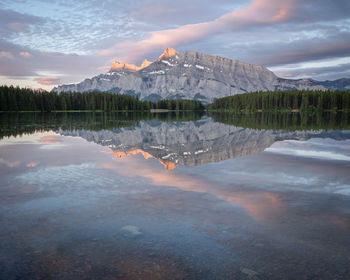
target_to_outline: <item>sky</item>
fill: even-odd
[[[290,78],[311,78],[317,80],[331,80],[345,77],[350,79],[350,0],[344,0],[185,0],[117,0],[78,0],[74,1],[62,0],[0,0],[0,84],[14,85],[24,87],[51,89],[58,84],[76,83],[88,78],[108,71],[113,61],[141,64],[143,59],[154,60],[169,46],[183,53],[187,51],[196,51],[265,66],[281,77]]]

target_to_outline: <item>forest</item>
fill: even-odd
[[[152,109],[163,109],[179,111],[186,110],[204,110],[204,107],[200,101],[192,100],[160,100],[156,102],[145,101],[141,101],[136,97],[130,95],[96,91],[90,92],[63,92],[59,93],[55,92],[37,91],[29,89],[10,86],[0,86],[0,111],[38,111],[42,112],[63,111],[83,111],[87,110],[92,111],[149,111]]]
[[[300,90],[292,90],[290,91],[258,92],[239,94],[217,99],[211,104],[208,107],[209,110],[218,111],[230,111],[234,112],[249,111],[253,112],[256,111],[316,111],[314,110],[323,111],[350,111],[350,91],[322,91]]]
[[[150,111],[153,109],[162,109],[174,111],[201,111],[205,110],[205,106],[198,100],[160,100],[156,102],[146,101],[142,101],[135,97],[130,95],[96,91],[88,92],[58,92],[37,91],[29,89],[10,86],[0,86],[0,111],[37,111],[42,112],[65,111],[135,111]],[[270,112],[303,111],[350,111],[350,91],[322,91],[300,90],[292,90],[290,91],[262,92],[257,92],[241,94],[215,99],[213,103],[207,105],[207,111],[240,112]]]

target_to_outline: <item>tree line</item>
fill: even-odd
[[[43,112],[60,111],[88,110],[93,111],[122,111],[126,110],[139,111],[149,111],[153,109],[184,110],[203,110],[204,107],[200,101],[190,100],[160,100],[156,102],[146,101],[142,101],[137,97],[125,94],[118,94],[107,92],[91,91],[93,92],[56,92],[38,91],[30,89],[8,86],[0,86],[0,111],[39,111]]]
[[[177,111],[181,110],[188,111],[200,111],[205,109],[204,105],[199,101],[197,100],[185,100],[187,99],[177,100],[172,99],[170,100],[158,100],[154,105],[153,103],[153,108],[160,109],[165,109]]]
[[[245,113],[239,112],[223,112],[209,111],[208,114],[214,121],[234,126],[255,129],[278,130],[289,130],[293,131],[300,130],[318,130],[350,129],[350,114],[342,111],[329,111],[297,112],[249,112]]]
[[[125,94],[118,94],[107,92],[91,91],[93,92],[63,92],[59,93],[55,92],[39,91],[29,89],[10,86],[0,86],[0,111],[39,111],[43,112],[60,111],[83,111],[87,110],[92,111],[149,111],[152,109],[162,109],[178,111],[199,111],[205,109],[204,105],[198,100],[160,100],[156,102],[146,101],[142,101],[137,97]],[[207,110],[218,111],[230,111],[234,112],[249,111],[312,111],[316,110],[325,111],[350,111],[350,91],[322,91],[300,90],[293,90],[289,91],[257,92],[234,95],[217,99],[211,104],[207,106]]]
[[[238,112],[243,111],[291,111],[295,110],[304,111],[311,111],[315,110],[328,111],[335,111],[339,110],[346,111],[350,111],[350,91],[323,91],[319,90],[315,91],[309,90],[292,90],[290,91],[258,92],[239,94],[222,98],[216,99],[213,103],[208,106],[208,110],[227,111],[234,111]]]

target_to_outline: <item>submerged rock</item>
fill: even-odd
[[[247,275],[249,279],[254,279],[258,274],[257,272],[248,268],[241,268],[241,272],[246,275]]]
[[[122,226],[122,230],[127,233],[131,236],[133,237],[137,236],[142,235],[142,233],[138,227],[133,225],[128,225],[123,227]]]

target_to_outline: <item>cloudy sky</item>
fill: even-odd
[[[350,0],[196,0],[79,0],[75,1],[61,0],[2,0],[0,4],[0,84],[10,84],[29,87],[50,89],[57,84],[79,82],[84,79],[107,71],[114,60],[125,62],[140,64],[144,58],[155,60],[166,47],[172,47],[181,52],[192,50],[251,63],[264,65],[281,77],[295,78],[308,77],[319,80],[335,79],[343,77],[350,77]]]

